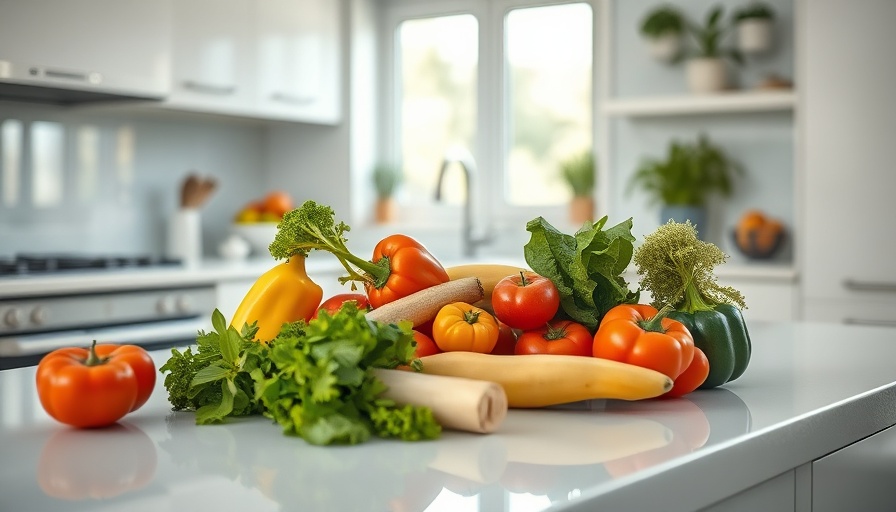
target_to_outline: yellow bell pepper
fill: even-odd
[[[231,320],[231,326],[240,331],[246,323],[257,322],[258,329],[254,340],[266,342],[277,336],[283,324],[303,319],[307,321],[312,317],[320,304],[323,293],[322,288],[308,277],[305,268],[305,257],[300,254],[294,254],[285,262],[279,264],[262,274],[249,290],[238,307]]]

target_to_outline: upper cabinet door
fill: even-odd
[[[252,112],[255,94],[253,55],[252,51],[254,4],[251,0],[174,0],[173,64],[172,91],[167,104],[176,107],[225,113],[239,114]]]
[[[300,120],[309,122],[334,123],[340,121],[340,2],[332,0],[266,0],[256,4],[256,67],[258,108],[265,117]]]
[[[0,60],[14,71],[20,68],[27,70],[24,83],[30,75],[51,81],[55,86],[116,92],[122,91],[160,97],[167,94],[169,82],[171,1],[117,0],[5,0],[0,3]]]

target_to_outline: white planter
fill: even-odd
[[[717,92],[721,91],[727,88],[727,70],[724,60],[717,58],[692,58],[687,61],[686,68],[688,86],[692,93],[703,94]]]
[[[670,33],[657,37],[647,39],[647,44],[650,55],[656,60],[664,62],[670,62],[676,58],[681,52],[682,42],[681,34],[674,34]]]
[[[738,23],[737,27],[738,47],[741,52],[746,53],[761,53],[767,51],[771,48],[772,36],[772,24],[771,20],[765,19],[746,19]]]

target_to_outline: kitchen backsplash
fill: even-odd
[[[70,108],[0,103],[0,258],[23,252],[66,252],[164,255],[167,220],[179,206],[179,186],[184,177],[191,171],[216,178],[219,188],[201,210],[205,254],[215,254],[218,243],[226,237],[233,214],[247,199],[265,192],[264,165],[264,125],[255,123],[195,115],[134,111],[111,107]]]

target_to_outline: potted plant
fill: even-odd
[[[761,53],[767,51],[771,46],[773,21],[775,16],[772,8],[766,3],[759,1],[755,1],[735,11],[734,16],[737,32],[738,49],[744,53]]]
[[[396,216],[397,206],[394,199],[394,194],[402,180],[402,170],[392,165],[384,164],[379,164],[374,167],[372,174],[372,179],[376,192],[376,200],[374,214],[374,220],[378,223],[387,223],[393,221]]]
[[[590,150],[560,163],[561,176],[572,191],[573,197],[570,204],[570,220],[574,223],[581,223],[587,221],[593,221],[594,213],[594,202],[593,193],[596,181],[595,174],[595,162],[593,152]]]
[[[706,135],[700,135],[696,143],[684,143],[673,140],[664,159],[646,158],[633,175],[629,184],[629,191],[636,187],[640,187],[647,193],[651,204],[661,204],[660,223],[673,219],[677,222],[689,221],[705,231],[706,219],[706,203],[711,194],[717,193],[727,197],[731,195],[733,176],[743,172],[741,166],[727,156],[723,150],[711,142]]]
[[[681,55],[683,35],[685,31],[685,19],[676,8],[670,5],[661,5],[648,13],[641,22],[640,31],[648,44],[648,48],[652,56],[658,60],[669,62],[677,61]]]
[[[725,58],[729,58],[737,64],[742,64],[742,56],[737,50],[723,47],[722,43],[724,38],[732,27],[723,20],[724,10],[723,6],[715,6],[707,15],[703,25],[692,23],[688,24],[688,28],[693,36],[697,47],[688,60],[686,73],[689,87],[694,93],[710,93],[726,89],[728,85],[727,69],[725,63]]]

